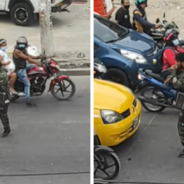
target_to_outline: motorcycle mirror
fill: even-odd
[[[160,19],[158,17],[156,20],[157,25],[160,21]]]
[[[163,18],[167,17],[166,16],[165,12],[164,11]]]

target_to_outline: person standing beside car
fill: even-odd
[[[122,26],[130,29],[132,28],[132,25],[131,24],[129,10],[130,4],[129,0],[121,0],[121,6],[117,12],[116,11],[115,19],[116,23],[117,23]]]

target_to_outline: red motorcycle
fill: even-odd
[[[30,69],[27,73],[31,86],[30,85],[30,90],[31,96],[38,96],[42,95],[45,90],[47,80],[51,78],[50,87],[49,85],[49,90],[55,99],[63,101],[68,100],[74,95],[75,91],[75,85],[72,80],[68,76],[64,75],[60,75],[60,69],[58,64],[55,60],[51,59],[45,59],[41,61],[42,65],[43,66],[36,66]],[[11,101],[16,101],[19,97],[24,96],[24,85],[20,80],[18,77],[17,80],[14,86],[15,90],[19,93],[19,95],[16,95],[12,94],[12,96]],[[70,91],[68,90],[71,85],[71,89]],[[58,92],[60,92],[61,96],[58,95]],[[68,95],[66,96],[63,94],[67,93]]]

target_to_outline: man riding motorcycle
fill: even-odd
[[[13,55],[13,60],[15,64],[16,68],[16,71],[15,69],[18,78],[23,82],[25,87],[24,86],[24,91],[26,100],[26,104],[28,107],[32,107],[34,105],[31,103],[30,96],[30,83],[27,75],[27,71],[34,67],[36,65],[40,66],[41,64],[42,63],[38,63],[33,59],[41,59],[41,57],[34,58],[27,55],[26,51],[27,45],[28,47],[28,42],[26,38],[24,37],[19,37],[16,43],[15,50],[14,48]],[[26,64],[26,60],[27,61],[32,64]]]
[[[171,30],[167,30],[164,36],[164,40],[166,44],[166,49],[164,51],[163,56],[163,60],[162,75],[165,80],[170,73],[170,68],[176,64],[176,60],[175,58],[178,53],[184,52],[184,51],[179,45],[179,40],[178,36],[179,32],[178,31],[174,29],[169,29]],[[165,81],[166,85],[168,83],[169,79]]]
[[[137,8],[137,9],[133,11],[133,28],[137,31],[143,33],[149,34],[151,33],[151,29],[157,29],[161,27],[161,26],[162,25],[158,24],[159,25],[153,24],[147,21],[147,17],[145,9],[147,6],[147,0],[135,0],[135,4]]]

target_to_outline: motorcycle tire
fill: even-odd
[[[70,94],[67,98],[61,97],[63,98],[59,97],[58,96],[56,92],[55,92],[54,88],[56,84],[59,84],[57,83],[54,85],[52,85],[50,91],[51,89],[51,93],[54,98],[60,101],[67,101],[71,99],[75,93],[76,89],[75,85],[73,81],[71,79],[67,78],[68,79],[63,79],[63,82],[66,81],[69,83],[70,83],[71,87],[72,85],[72,90]]]
[[[100,177],[100,179],[107,180],[111,180],[117,177],[121,169],[121,164],[119,159],[117,155],[114,151],[111,151],[100,149],[95,151],[95,155],[101,155],[99,156],[108,155],[111,157],[115,164],[114,163],[115,167],[115,171],[110,175],[106,177]],[[99,176],[95,175],[95,174],[94,172],[94,177],[97,178],[99,178]],[[103,172],[101,169],[100,170]]]
[[[142,105],[147,111],[152,112],[163,112],[161,111],[165,110],[166,107],[162,106],[159,106],[158,104],[158,109],[156,109],[150,108],[146,105],[150,103],[142,101],[141,102]],[[141,94],[140,95],[144,97],[146,92],[147,92],[149,88],[153,88],[154,90],[155,87],[151,85],[146,85],[141,92]]]

